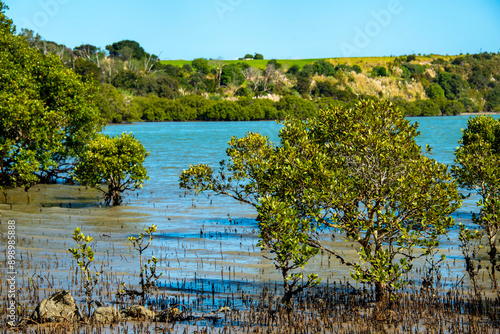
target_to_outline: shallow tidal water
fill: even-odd
[[[95,238],[96,268],[103,271],[102,283],[104,287],[99,293],[103,300],[114,298],[121,282],[134,287],[139,283],[139,269],[138,254],[130,246],[127,237],[141,232],[143,227],[155,224],[159,227],[152,245],[145,256],[153,254],[160,259],[157,270],[164,273],[159,281],[160,289],[175,296],[180,291],[212,291],[220,295],[239,293],[257,293],[266,284],[273,287],[281,280],[272,263],[256,245],[258,238],[258,229],[254,220],[255,212],[251,207],[221,196],[196,196],[178,188],[178,177],[190,164],[205,163],[217,168],[219,160],[226,158],[225,151],[231,136],[241,137],[248,131],[260,132],[277,142],[280,125],[275,122],[187,122],[183,123],[140,123],[107,126],[105,133],[113,135],[131,131],[150,152],[146,165],[150,178],[142,189],[127,195],[122,206],[110,208],[100,206],[97,191],[83,187],[57,184],[36,186],[28,191],[32,202],[28,205],[26,193],[20,189],[8,190],[5,195],[0,194],[1,231],[5,237],[8,220],[16,220],[18,287],[26,287],[35,282],[40,284],[39,298],[43,298],[59,287],[74,290],[77,298],[82,298],[83,293],[75,289],[78,278],[73,260],[67,249],[75,246],[71,236],[76,227]],[[453,153],[461,135],[460,129],[466,126],[467,116],[411,118],[412,122],[419,122],[421,134],[417,142],[422,146],[429,144],[432,148],[432,158],[447,164],[453,163]],[[451,281],[464,275],[463,264],[458,247],[457,231],[452,229],[447,239],[442,240],[442,249],[448,259],[443,269],[443,276]],[[316,258],[307,269],[319,273],[324,283],[342,280],[349,275],[348,268],[343,267],[334,259],[324,255]],[[465,201],[462,207],[455,215],[456,220],[468,224],[477,199],[472,197]],[[340,240],[336,244],[347,257],[355,256],[355,250]],[[207,308],[224,305],[228,301],[223,298],[218,301],[201,301]],[[3,250],[1,260],[6,259]]]

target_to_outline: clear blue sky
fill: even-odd
[[[323,58],[349,56],[386,56],[419,53],[456,54],[500,51],[500,0],[327,0],[306,1],[288,0],[143,0],[3,0],[10,8],[6,15],[13,19],[18,29],[29,28],[39,33],[43,38],[73,47],[87,43],[102,47],[124,39],[137,40],[148,52],[160,55],[160,59],[183,59],[190,60],[197,57],[235,59],[249,53],[262,53],[266,59],[275,58]]]

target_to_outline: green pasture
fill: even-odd
[[[315,61],[323,59],[328,61],[335,65],[344,64],[352,66],[357,65],[364,69],[367,68],[371,68],[375,66],[386,66],[396,58],[396,56],[387,56],[383,57],[351,57],[329,58],[301,59],[278,59],[277,61],[283,65],[285,69],[289,68],[294,65],[298,65],[301,69],[305,65],[314,63]],[[256,68],[265,69],[266,66],[270,59],[265,59],[261,60],[223,60],[224,64],[246,63]],[[417,62],[421,63],[432,62],[434,59],[441,58],[448,61],[457,56],[427,55],[422,56],[417,56]],[[185,64],[191,64],[192,60],[162,60],[161,63],[166,65],[168,64],[181,67]]]

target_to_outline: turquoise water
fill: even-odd
[[[211,196],[201,195],[196,197],[178,188],[178,178],[181,172],[191,164],[204,163],[216,167],[221,159],[226,158],[225,151],[231,136],[241,137],[248,131],[259,132],[270,137],[272,141],[277,142],[280,125],[275,122],[188,122],[186,123],[140,123],[108,126],[106,130],[107,134],[115,135],[124,131],[133,133],[151,153],[146,163],[151,180],[146,182],[138,197],[130,195],[127,199],[129,204],[149,214],[147,222],[158,224],[162,242],[180,237],[184,239],[197,240],[202,237],[204,243],[198,252],[209,257],[221,249],[234,251],[247,250],[251,253],[257,240],[256,223],[251,219],[255,213],[251,207],[221,196]],[[421,134],[417,139],[418,144],[422,146],[429,145],[432,149],[431,157],[442,163],[453,164],[454,151],[461,136],[461,129],[466,127],[468,116],[434,117],[430,118],[420,117],[410,118],[410,122],[418,122]],[[463,206],[455,215],[456,220],[468,224],[472,212],[476,210],[475,203],[477,199],[472,197],[464,202]],[[444,247],[450,247],[450,257],[460,257],[451,250],[457,251],[456,230],[450,232],[449,239],[443,242]],[[247,263],[261,263],[262,258],[242,256],[235,254],[233,261]],[[236,233],[227,233],[230,228],[229,216],[234,220],[241,221]],[[183,266],[183,275],[193,275],[192,271]],[[220,236],[216,239],[210,238],[210,233]],[[203,228],[204,235],[199,234]],[[193,254],[192,261],[197,258]]]
[[[251,208],[220,197],[212,198],[212,206],[206,207],[208,202],[203,200],[203,196],[196,198],[194,203],[198,207],[202,206],[204,210],[193,210],[193,196],[184,197],[184,192],[178,188],[178,178],[181,172],[191,164],[205,163],[217,168],[219,160],[226,158],[225,153],[227,143],[232,136],[240,137],[249,131],[258,132],[268,136],[275,143],[278,139],[278,132],[281,126],[275,122],[187,122],[185,123],[138,123],[123,125],[113,125],[107,127],[105,133],[115,135],[124,132],[132,132],[144,145],[151,154],[146,161],[146,166],[151,180],[147,181],[139,197],[129,196],[128,201],[135,206],[143,207],[148,211],[149,204],[161,207],[168,206],[168,211],[173,215],[188,218],[218,218],[225,217],[229,214],[236,217],[247,217],[254,213]],[[432,148],[431,157],[442,163],[453,164],[453,153],[461,136],[461,129],[466,127],[468,116],[456,116],[454,117],[434,117],[430,118],[420,117],[410,118],[411,122],[418,122],[421,135],[416,139],[419,145],[424,146],[428,143]],[[465,203],[467,207],[475,202],[474,199]]]
[[[216,168],[220,160],[224,159],[228,141],[234,136],[241,137],[250,131],[262,133],[276,142],[280,125],[275,122],[189,122],[185,123],[137,123],[125,125],[116,125],[108,126],[105,132],[106,134],[115,135],[124,131],[133,133],[136,138],[142,142],[150,154],[146,161],[146,165],[150,179],[144,186],[139,199],[130,197],[130,203],[141,206],[145,198],[160,207],[168,206],[171,214],[186,215],[185,210],[192,208],[192,196],[179,198],[185,194],[178,188],[179,176],[183,169],[187,169],[190,164],[205,163]],[[225,200],[219,197],[213,200],[213,206],[209,209],[189,211],[188,215],[193,215],[205,218],[227,216],[227,213],[246,216],[254,212],[239,204],[236,211],[229,211]],[[201,205],[207,204],[202,199],[203,195],[195,200]],[[234,210],[234,205],[229,206]]]

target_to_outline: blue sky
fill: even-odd
[[[6,15],[13,19],[18,31],[22,28],[29,28],[39,33],[43,38],[73,47],[87,43],[102,47],[124,39],[137,40],[148,52],[160,55],[160,59],[183,59],[190,60],[197,57],[235,59],[249,53],[261,53],[268,59],[325,58],[351,56],[386,56],[419,53],[456,54],[500,51],[500,0],[318,0],[314,1],[280,0],[141,0],[3,0],[10,8]]]

